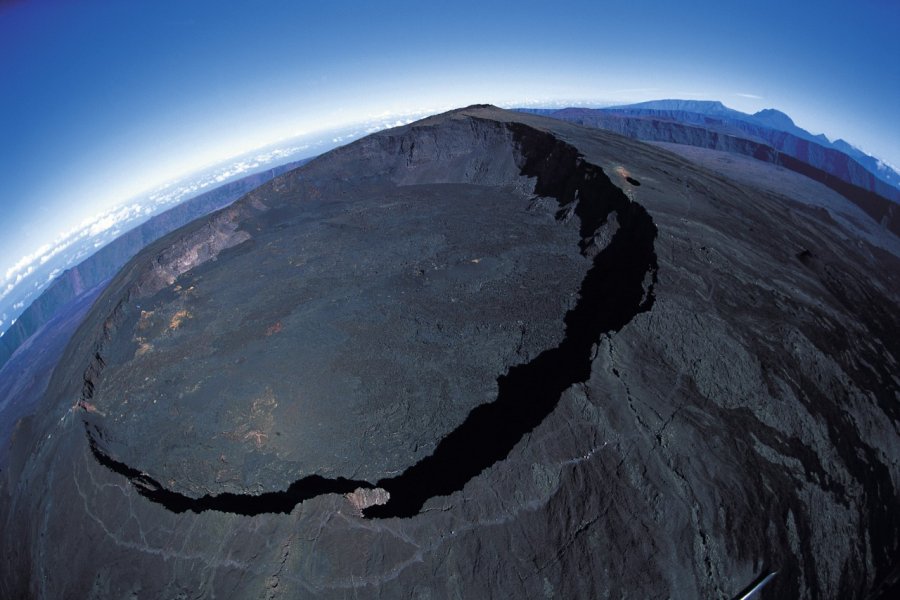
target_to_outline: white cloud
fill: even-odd
[[[18,285],[35,273],[37,267],[45,264],[53,258],[67,250],[77,242],[91,237],[95,237],[112,228],[118,223],[133,217],[135,211],[140,212],[140,205],[134,204],[125,207],[105,212],[83,221],[80,226],[58,235],[52,244],[44,244],[33,252],[24,256],[6,272],[6,276],[3,283],[7,284],[0,294],[0,299],[7,297]]]
[[[113,227],[117,221],[117,215],[106,215],[89,226],[88,236],[93,237]]]
[[[23,308],[24,308],[24,302],[21,302],[21,301],[12,305],[12,308],[15,310],[19,310]]]
[[[27,267],[37,259],[51,249],[51,244],[44,244],[32,253],[24,256],[16,263],[6,271],[4,283],[12,279],[20,272]]]
[[[14,279],[14,284],[17,284],[30,275],[34,272],[34,265],[29,265],[26,269],[16,274],[15,281]]]
[[[735,93],[736,96],[751,99],[760,100],[764,99],[763,97],[755,94],[745,93]]]
[[[886,161],[880,159],[876,159],[877,161],[877,169],[880,171],[884,171],[891,170],[896,172],[897,168],[890,163]]]

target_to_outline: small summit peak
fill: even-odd
[[[847,153],[861,153],[862,151],[842,138],[838,138],[833,142],[833,146],[838,149]]]
[[[776,109],[768,108],[759,111],[752,116],[757,119],[766,123],[766,124],[780,128],[791,128],[795,127],[795,124],[791,118],[786,114]]]

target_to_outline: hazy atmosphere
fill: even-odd
[[[896,34],[900,5],[892,1],[759,2],[752,5],[715,2],[573,2],[554,10],[546,2],[425,4],[418,2],[354,2],[302,3],[267,0],[263,2],[16,2],[0,7],[0,128],[4,147],[2,204],[7,225],[0,247],[0,276],[16,277],[9,269],[22,258],[94,214],[173,177],[282,138],[379,115],[441,109],[484,102],[507,106],[522,104],[622,103],[665,97],[717,99],[734,108],[752,112],[768,106],[783,110],[810,131],[844,139],[894,164],[900,163],[900,122],[895,113],[900,101],[900,39]]]

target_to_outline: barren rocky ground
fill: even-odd
[[[5,597],[157,598],[450,597],[733,598],[773,570],[763,598],[868,598],[896,585],[900,522],[899,260],[896,237],[831,190],[772,166],[690,157],[600,131],[489,107],[471,107],[366,137],[269,182],[230,206],[156,241],[130,261],[97,300],[64,351],[35,413],[18,424],[0,480],[0,593]]]

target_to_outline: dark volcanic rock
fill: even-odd
[[[826,209],[812,200],[820,191],[771,167],[764,187],[738,169],[725,177],[658,148],[566,123],[476,106],[364,138],[270,182],[226,209],[179,230],[144,249],[108,286],[65,351],[36,416],[20,424],[0,492],[0,594],[9,597],[458,597],[731,598],[775,569],[763,595],[790,598],[861,598],[894,580],[899,539],[898,260],[893,244],[856,235],[854,205],[836,194]]]

